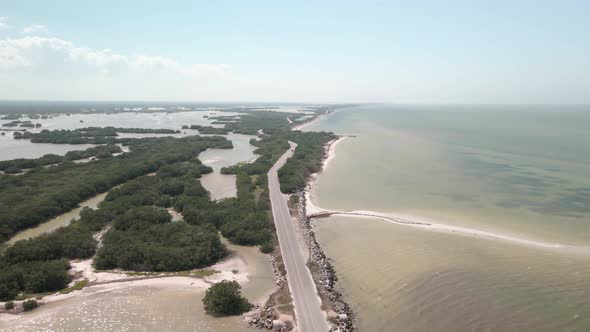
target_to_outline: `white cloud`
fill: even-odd
[[[59,38],[32,36],[14,39],[0,39],[0,68],[9,69],[17,69],[21,67],[41,67],[53,65],[47,61],[56,60],[62,65],[86,65],[102,70],[119,69],[123,68],[137,72],[158,71],[168,71],[175,74],[192,75],[197,75],[205,73],[221,75],[229,71],[229,66],[221,64],[182,64],[172,59],[160,56],[129,56],[117,53],[109,49],[100,50],[76,46],[71,42]]]
[[[243,81],[237,78],[228,65],[220,64],[183,63],[171,58],[162,56],[134,55],[123,54],[109,49],[96,49],[80,46],[70,41],[55,37],[37,36],[25,36],[21,38],[10,38],[0,39],[0,89],[3,98],[20,99],[38,98],[47,99],[146,99],[169,100],[207,100],[223,98],[228,92],[245,92]]]
[[[24,28],[23,31],[24,34],[32,34],[36,33],[43,34],[47,34],[49,33],[48,29],[45,25],[35,24],[33,25],[31,25]]]
[[[2,16],[0,16],[0,30],[8,28],[9,26],[7,22],[8,21],[8,17]]]

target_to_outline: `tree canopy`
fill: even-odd
[[[230,281],[224,280],[211,286],[206,292],[205,296],[202,301],[207,312],[214,315],[238,315],[251,309],[252,305],[241,294],[241,286],[235,281]]]

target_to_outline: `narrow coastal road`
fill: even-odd
[[[291,295],[294,301],[295,313],[298,327],[300,332],[324,332],[329,331],[329,326],[325,314],[322,310],[319,297],[313,280],[297,242],[296,230],[293,226],[287,203],[286,197],[280,190],[280,186],[278,176],[278,170],[285,164],[286,160],[292,156],[297,144],[290,142],[291,147],[275,164],[270,170],[268,174],[268,182],[273,216],[278,236],[280,248],[287,273],[287,278]]]

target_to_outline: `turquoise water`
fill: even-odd
[[[590,329],[590,308],[587,303],[590,292],[590,168],[590,106],[429,106],[374,105],[340,110],[305,130],[327,130],[357,136],[340,142],[335,149],[336,155],[318,179],[311,198],[321,208],[349,211],[365,210],[489,232],[530,240],[563,244],[560,248],[551,249],[460,233],[439,232],[402,226],[371,218],[331,217],[317,221],[319,238],[327,253],[334,261],[345,296],[356,310],[360,331],[585,331]]]

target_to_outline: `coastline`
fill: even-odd
[[[313,117],[309,120],[298,124],[292,127],[291,130],[295,131],[297,130],[301,130],[310,125],[316,123],[322,119],[320,118],[322,118],[331,114],[332,114],[338,110],[329,110],[325,112],[326,113],[319,114]],[[289,118],[287,118],[287,119],[290,125],[294,122]]]
[[[336,272],[318,243],[314,229],[313,219],[334,215],[363,218],[381,219],[398,225],[417,228],[433,232],[439,232],[456,235],[478,238],[482,240],[510,242],[514,244],[538,248],[542,250],[565,250],[582,254],[590,254],[590,247],[575,246],[559,243],[545,242],[506,233],[494,232],[458,226],[443,224],[414,215],[405,215],[401,214],[359,210],[351,211],[337,211],[327,210],[315,205],[312,199],[312,192],[316,188],[318,175],[329,167],[335,157],[337,145],[347,137],[341,136],[325,145],[325,155],[322,161],[322,166],[320,171],[309,176],[306,182],[306,189],[301,193],[299,206],[300,214],[299,221],[304,231],[304,235],[311,247],[312,261],[319,267],[320,273],[314,275],[318,289],[336,304],[333,308],[347,313],[346,321],[339,321],[342,331],[355,330],[355,316],[350,307],[345,301],[338,289],[338,278]],[[318,117],[298,128],[304,127],[316,121]]]
[[[87,280],[88,284],[83,288],[66,293],[55,292],[36,299],[41,307],[25,315],[19,310],[4,311],[0,312],[0,322],[7,322],[17,319],[33,319],[39,316],[58,312],[61,307],[57,306],[44,310],[44,304],[57,303],[74,298],[85,301],[95,295],[110,292],[141,287],[152,287],[156,288],[169,287],[198,290],[203,292],[212,285],[223,280],[236,281],[242,285],[249,283],[254,273],[243,255],[238,251],[232,251],[226,258],[209,267],[192,271],[153,273],[139,273],[131,271],[96,271],[92,266],[92,259],[71,261],[70,273],[74,275],[70,287],[83,280]],[[256,306],[265,301],[269,294],[265,294],[262,298],[257,299],[253,302]],[[18,304],[23,301],[13,301]],[[4,309],[3,301],[0,305]]]
[[[327,217],[334,215],[349,217],[380,219],[394,224],[424,229],[424,230],[440,232],[464,236],[477,237],[484,239],[504,241],[522,245],[536,247],[544,249],[559,249],[590,253],[590,247],[575,246],[560,243],[546,242],[524,238],[507,234],[498,233],[477,229],[465,227],[443,224],[417,216],[364,210],[344,211],[332,210],[324,209],[314,204],[311,195],[316,185],[316,178],[322,172],[327,169],[335,156],[335,146],[349,136],[339,136],[339,138],[327,144],[326,151],[326,156],[322,163],[322,168],[320,172],[312,174],[308,181],[308,185],[304,193],[306,218],[313,219]]]
[[[348,136],[339,136],[338,138],[327,143],[324,148],[324,155],[322,161],[322,166],[319,172],[312,174],[308,177],[306,189],[299,194],[298,212],[297,219],[303,232],[303,235],[310,248],[310,261],[308,264],[312,270],[312,274],[322,301],[328,309],[328,315],[333,323],[337,325],[340,331],[344,332],[349,331],[357,331],[354,323],[355,317],[350,305],[344,300],[341,292],[339,291],[337,282],[338,280],[337,273],[322,249],[317,239],[314,229],[313,218],[308,217],[308,210],[318,209],[311,201],[310,194],[316,181],[317,175],[324,171],[328,166],[335,156],[335,149],[338,143],[342,142]]]
[[[315,212],[307,216],[310,218],[318,218],[327,217],[333,215],[337,215],[347,217],[354,217],[380,219],[394,224],[419,228],[427,230],[473,237],[477,237],[485,239],[500,240],[528,246],[551,249],[589,249],[585,247],[574,246],[558,243],[544,242],[526,239],[513,236],[464,227],[433,223],[421,220],[417,217],[371,211],[360,210],[350,211],[345,211],[325,210],[314,206]]]
[[[409,215],[363,210],[343,211],[323,209],[314,204],[310,197],[316,182],[312,182],[306,191],[307,211],[306,217],[312,219],[328,217],[332,215],[361,218],[380,219],[398,225],[419,228],[425,230],[453,234],[462,236],[477,237],[483,239],[502,241],[510,242],[516,244],[545,249],[564,250],[572,250],[581,253],[585,252],[590,254],[590,247],[570,245],[561,243],[547,242],[518,237],[511,235],[498,233],[477,229],[438,223],[413,215]]]

